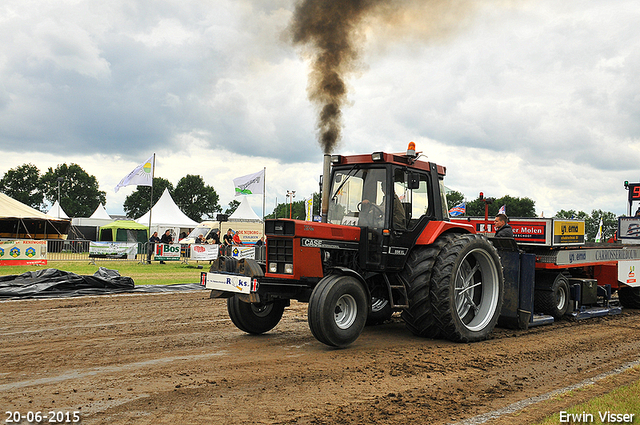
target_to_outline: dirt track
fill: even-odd
[[[277,423],[290,424],[372,423],[383,424],[414,423],[451,423],[500,408],[523,399],[565,387],[640,358],[640,311],[626,310],[619,316],[553,324],[524,331],[496,329],[491,340],[473,344],[459,344],[413,337],[398,318],[386,325],[368,328],[350,348],[335,351],[314,340],[306,321],[306,304],[293,303],[278,326],[266,336],[248,336],[236,328],[227,317],[225,300],[209,300],[207,290],[181,293],[106,296],[65,299],[0,302],[0,333],[2,365],[0,372],[0,405],[6,421],[8,411],[30,412],[79,411],[83,424],[213,424]],[[550,412],[534,406],[517,413],[517,420],[507,416],[488,423],[528,423],[569,406],[557,401]],[[618,379],[640,380],[638,372]],[[591,392],[607,391],[606,384]]]

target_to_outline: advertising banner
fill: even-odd
[[[255,247],[233,246],[231,252],[233,257],[240,259],[245,258],[255,259]]]
[[[207,261],[214,260],[218,258],[219,249],[219,245],[190,244],[190,259],[196,261]]]
[[[554,219],[553,223],[554,227],[553,242],[553,246],[559,245],[584,244],[585,240],[585,225],[584,221],[562,220]]]
[[[137,242],[98,242],[92,241],[89,245],[89,258],[99,258],[122,259],[135,259],[138,245]]]
[[[618,261],[618,281],[633,287],[640,287],[640,281],[638,278],[638,273],[640,273],[640,261]]]
[[[181,252],[181,244],[167,244],[157,243],[155,246],[155,251],[154,260],[161,261],[179,261]]]
[[[16,240],[14,241],[0,241],[0,266],[5,265],[47,265],[47,240]]]
[[[629,243],[633,244],[640,243],[640,217],[620,217],[618,223],[618,239],[622,240],[625,243]]]

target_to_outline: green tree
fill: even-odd
[[[176,205],[190,218],[195,221],[200,222],[205,217],[212,218],[216,212],[220,212],[219,197],[214,188],[205,184],[201,176],[188,174],[179,181],[174,191],[173,196]]]
[[[447,196],[447,209],[449,210],[455,206],[459,205],[460,204],[464,201],[464,194],[460,192],[456,191],[452,191],[448,193],[447,192],[446,198]]]
[[[44,193],[44,197],[52,204],[58,199],[58,182],[60,185],[60,204],[63,210],[71,217],[88,217],[93,213],[100,203],[106,204],[106,193],[99,190],[99,186],[96,178],[85,171],[78,165],[73,163],[69,165],[65,164],[58,165],[54,171],[50,166],[47,172],[40,178],[40,186]]]
[[[617,231],[618,221],[616,215],[611,212],[607,212],[597,209],[599,210],[592,210],[591,216],[585,221],[585,231],[588,242],[594,241],[598,231],[601,218],[603,222],[602,235],[600,242],[606,242]]]
[[[493,199],[492,203],[488,205],[488,216],[493,218],[497,214],[501,206],[505,205],[507,215],[510,217],[537,217],[535,210],[535,202],[529,198],[526,197],[522,198],[513,197],[506,195],[500,198]],[[484,217],[485,213],[485,201],[479,197],[474,200],[467,203],[467,216],[479,216]]]
[[[568,210],[569,211],[563,210],[561,210],[556,213],[555,218],[566,219],[576,219],[585,220],[589,218],[588,214],[582,211]]]
[[[291,204],[287,203],[281,203],[277,205],[273,212],[264,218],[289,218],[291,212],[291,218],[301,220],[305,220],[306,216],[306,212],[305,208],[304,201],[296,201]],[[315,204],[314,207],[315,210]]]
[[[140,217],[150,210],[151,205],[150,200],[151,192],[152,188],[149,186],[137,186],[135,191],[125,198],[123,205],[123,208],[127,216],[135,219]],[[153,197],[152,204],[155,204],[163,194],[165,189],[168,189],[171,194],[173,191],[173,185],[166,179],[158,177],[154,177],[153,182]]]
[[[236,200],[233,200],[229,202],[229,207],[225,210],[224,214],[229,215],[233,214],[236,210],[240,204],[240,202]]]
[[[38,210],[43,210],[44,206],[44,194],[40,188],[40,171],[34,164],[24,164],[15,168],[8,170],[0,181],[0,191],[4,193],[8,196]]]

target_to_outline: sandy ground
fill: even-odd
[[[293,303],[278,326],[265,336],[250,336],[237,329],[228,318],[225,301],[208,299],[208,290],[177,293],[121,295],[61,299],[8,301],[0,302],[0,404],[5,424],[10,412],[43,412],[48,421],[48,412],[79,412],[82,424],[334,424],[453,423],[508,406],[519,401],[565,387],[640,359],[640,310],[625,310],[622,315],[575,322],[566,321],[521,332],[497,328],[490,340],[469,345],[413,337],[399,318],[380,326],[366,328],[361,337],[348,349],[331,349],[314,340],[306,322],[306,304]],[[640,377],[638,372],[624,374],[572,397],[532,406],[487,422],[492,424],[531,423],[591,396]]]

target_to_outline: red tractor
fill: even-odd
[[[366,324],[377,324],[389,319],[394,311],[400,311],[408,329],[418,336],[468,342],[486,339],[496,324],[502,307],[504,279],[500,258],[494,245],[470,225],[450,222],[443,183],[445,168],[434,163],[419,160],[412,142],[406,154],[375,153],[355,156],[326,155],[323,194],[323,223],[284,219],[266,220],[265,227],[267,242],[265,261],[219,257],[208,272],[202,274],[202,285],[212,290],[211,298],[227,297],[229,316],[238,328],[251,334],[261,334],[276,327],[291,299],[308,303],[308,322],[313,335],[320,341],[330,346],[345,347],[357,339]]]

